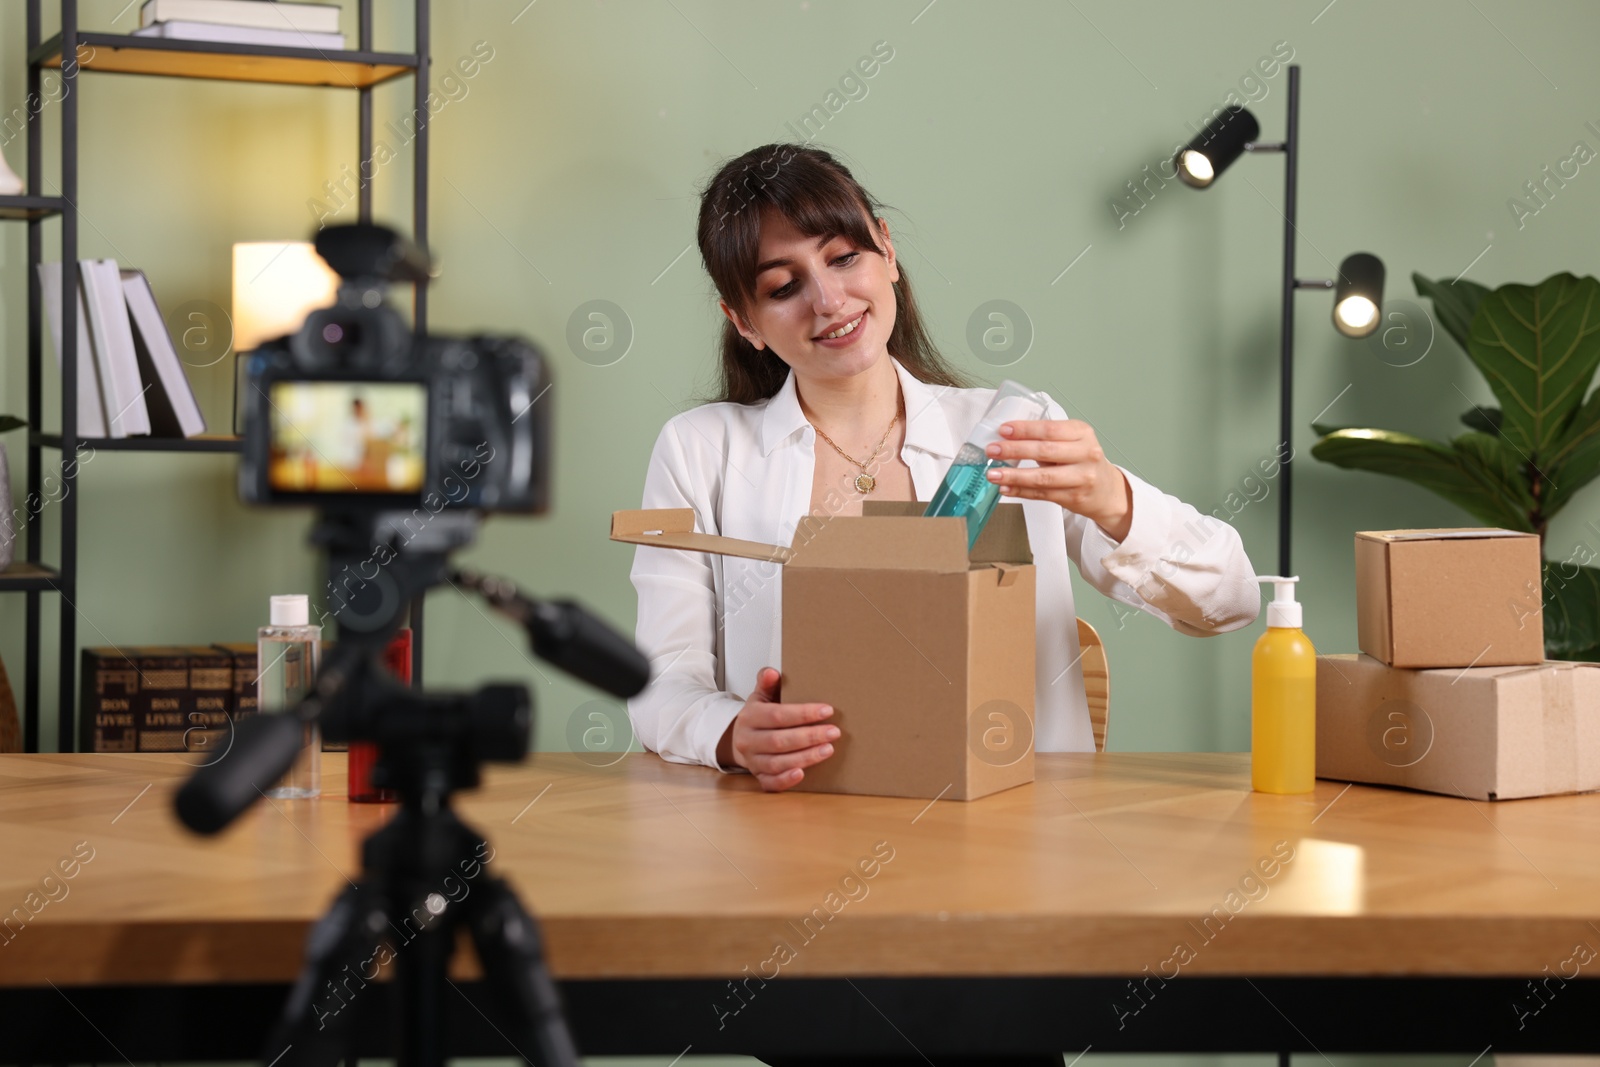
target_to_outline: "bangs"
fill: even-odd
[[[882,252],[868,221],[872,213],[869,205],[856,198],[850,190],[832,183],[819,187],[816,183],[786,182],[782,166],[775,178],[762,180],[747,175],[741,189],[750,193],[736,210],[724,215],[722,222],[728,238],[729,261],[725,265],[730,281],[747,309],[756,296],[756,269],[759,263],[761,220],[770,212],[781,216],[808,238],[844,237],[859,249]]]

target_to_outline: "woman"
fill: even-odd
[[[995,390],[969,387],[939,357],[926,332],[879,207],[835,158],[816,148],[772,143],[724,164],[702,193],[697,240],[724,314],[720,399],[669,419],[655,443],[644,486],[643,508],[693,508],[699,531],[759,542],[788,545],[805,515],[861,514],[862,499],[928,500]],[[1022,502],[1037,573],[1035,744],[1038,751],[1093,751],[1067,560],[1100,592],[1155,615],[1183,634],[1202,636],[1246,627],[1259,613],[1259,589],[1236,531],[1108,462],[1088,424],[1072,419],[1052,399],[1047,420],[1007,423],[1008,439],[989,454],[1024,464],[991,472],[1003,495]],[[782,704],[779,691],[779,567],[757,561],[641,546],[630,572],[639,597],[637,644],[652,660],[653,683],[628,705],[633,729],[646,748],[669,760],[751,772],[766,791],[788,790],[829,755],[839,734],[826,704]]]

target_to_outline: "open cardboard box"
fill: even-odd
[[[1417,670],[1391,667],[1366,654],[1317,656],[1316,773],[1321,778],[1396,786],[1479,799],[1498,800],[1600,790],[1600,664],[1559,661],[1531,665]]]
[[[781,562],[782,703],[826,702],[835,708],[830,721],[842,731],[832,757],[807,769],[799,790],[969,800],[1034,780],[1035,573],[1021,504],[1001,503],[969,552],[963,518],[922,518],[925,502],[865,501],[863,516],[806,517],[789,548],[694,532],[693,509],[620,510],[612,515],[612,540]]]

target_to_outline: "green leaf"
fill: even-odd
[[[1467,434],[1457,440],[1466,444],[1458,447],[1394,431],[1371,429],[1345,429],[1328,434],[1312,448],[1313,457],[1347,469],[1364,470],[1409,480],[1439,495],[1488,525],[1532,533],[1529,516],[1523,505],[1527,491],[1519,492],[1515,480],[1507,484],[1506,477],[1515,474],[1515,459],[1508,470],[1500,441],[1487,435]]]
[[[1341,424],[1330,424],[1313,422],[1310,426],[1319,437],[1323,437],[1341,430],[1350,429],[1358,429],[1362,427],[1349,426]]]
[[[1477,432],[1471,432],[1456,437],[1451,442],[1465,467],[1472,468],[1485,485],[1492,485],[1499,497],[1525,517],[1526,529],[1532,530],[1531,514],[1537,509],[1522,459],[1502,436]]]
[[[1464,352],[1468,349],[1471,324],[1483,298],[1489,291],[1486,287],[1464,279],[1446,283],[1431,281],[1414,272],[1411,278],[1419,295],[1431,299],[1439,322],[1461,346]]]
[[[1600,569],[1581,565],[1571,559],[1561,562],[1546,560],[1543,567],[1543,622],[1546,656],[1553,659],[1586,660],[1600,659]]]
[[[4,415],[0,415],[0,433],[6,433],[26,426],[28,422],[14,416]]]
[[[1600,280],[1565,273],[1553,275],[1537,286],[1505,285],[1484,297],[1472,322],[1468,353],[1502,404],[1504,436],[1534,465],[1558,452],[1564,431],[1583,400],[1600,359]]]
[[[1500,434],[1503,417],[1501,410],[1497,408],[1476,407],[1462,414],[1460,420],[1463,424],[1474,430],[1485,433],[1496,435]]]
[[[1543,506],[1544,516],[1553,516],[1567,504],[1575,493],[1600,475],[1600,391],[1596,391],[1574,415],[1567,427],[1559,447],[1549,459],[1540,464],[1551,487]]]

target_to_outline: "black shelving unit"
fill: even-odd
[[[36,220],[59,214],[65,205],[65,201],[59,197],[27,196],[0,196],[0,219],[17,220]]]
[[[229,452],[236,453],[240,451],[240,438],[233,435],[200,435],[186,438],[140,437],[116,438],[77,438],[78,444],[91,446],[97,451],[185,452]],[[62,446],[63,434],[32,433],[28,436],[30,445],[59,450]]]
[[[61,180],[58,195],[43,195],[41,108],[28,107],[26,196],[0,196],[0,220],[24,221],[28,229],[28,389],[27,486],[35,492],[42,483],[44,451],[76,456],[80,446],[116,452],[238,452],[238,438],[219,434],[192,438],[82,438],[77,433],[76,271],[62,271],[61,430],[57,433],[42,432],[42,296],[36,267],[42,260],[44,223],[60,220],[62,263],[78,261],[78,111],[83,72],[328,87],[355,91],[358,104],[358,164],[370,160],[373,148],[373,88],[396,78],[412,75],[416,120],[412,237],[425,248],[428,240],[428,89],[430,26],[429,0],[414,0],[415,52],[383,53],[372,51],[373,2],[358,0],[358,48],[341,51],[171,40],[79,31],[76,0],[60,0],[60,32],[47,40],[42,38],[40,0],[26,0],[27,100],[39,99],[43,70],[59,68],[63,91],[59,101]],[[77,465],[63,464],[58,518],[60,529],[57,563],[44,563],[41,522],[28,523],[24,557],[0,574],[0,592],[22,592],[26,598],[23,728],[25,751],[38,752],[41,666],[41,597],[60,594],[58,749],[75,751],[77,641],[75,604],[78,586]],[[412,604],[413,684],[421,684],[422,607],[420,598]],[[420,284],[414,290],[414,326],[426,330],[426,289]],[[371,221],[371,180],[359,181],[358,217]]]

